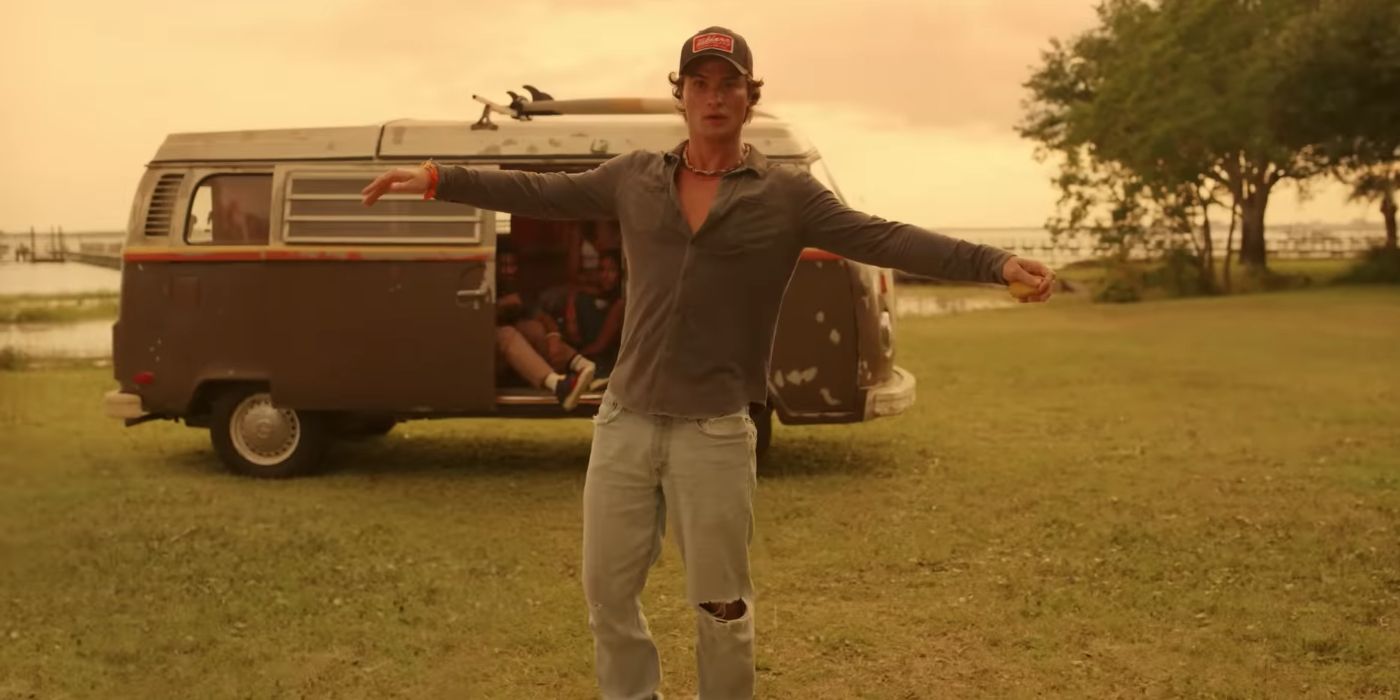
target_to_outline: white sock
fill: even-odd
[[[562,375],[555,373],[550,373],[544,380],[544,387],[550,391],[555,391],[558,383],[564,379]]]
[[[575,355],[569,363],[569,369],[576,372],[593,363],[591,361],[580,353]]]

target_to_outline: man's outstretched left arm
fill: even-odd
[[[1050,296],[1053,272],[1039,262],[1020,258],[1005,250],[944,235],[908,224],[889,221],[852,209],[839,201],[834,194],[809,174],[801,172],[797,181],[797,204],[804,245],[825,250],[859,262],[947,280],[1005,284],[1022,283],[1035,291],[1019,296],[1028,301],[1043,301]]]

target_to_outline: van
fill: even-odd
[[[163,418],[210,430],[214,450],[230,470],[250,476],[283,477],[312,471],[336,437],[385,433],[400,421],[450,417],[587,417],[596,411],[602,392],[585,393],[577,409],[565,411],[552,393],[525,385],[498,366],[495,336],[496,256],[507,240],[518,253],[522,285],[537,290],[566,286],[580,261],[578,229],[616,223],[536,220],[408,195],[387,195],[372,209],[362,206],[360,190],[391,167],[416,165],[426,159],[473,168],[581,172],[632,149],[668,150],[687,137],[670,99],[520,100],[506,107],[477,97],[485,106],[479,121],[397,120],[370,126],[170,134],[156,152],[135,193],[123,249],[119,317],[113,328],[113,369],[118,388],[105,395],[105,412],[131,425]],[[786,424],[849,423],[902,413],[915,399],[915,379],[895,364],[891,272],[811,249],[804,251],[783,302],[771,365],[769,405],[752,407],[762,455],[771,441],[773,415]],[[745,138],[774,162],[806,168],[840,196],[817,150],[783,120],[760,112],[745,130]]]

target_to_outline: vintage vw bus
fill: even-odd
[[[477,168],[579,171],[634,149],[668,150],[687,135],[669,100],[610,99],[486,104],[480,121],[398,121],[359,127],[172,134],[160,146],[136,192],[124,247],[119,318],[113,329],[114,371],[119,388],[105,396],[106,413],[131,425],[153,419],[173,419],[210,430],[214,449],[232,471],[255,476],[289,476],[313,469],[331,439],[349,433],[384,433],[404,419],[475,416],[566,416],[552,394],[523,386],[498,369],[494,334],[497,242],[509,235],[520,260],[524,285],[537,290],[561,284],[568,274],[567,222],[533,220],[416,197],[390,194],[370,209],[362,206],[359,192],[372,178],[393,166],[416,164],[427,158]],[[772,413],[788,424],[855,422],[902,412],[914,399],[915,379],[894,365],[891,273],[810,249],[804,254],[784,300],[772,362],[770,406],[753,407],[763,450],[770,440]],[[809,169],[835,190],[816,150],[779,119],[757,114],[744,136],[772,160]],[[572,415],[590,416],[602,396],[590,393]]]

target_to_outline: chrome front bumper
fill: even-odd
[[[866,391],[865,419],[869,420],[874,418],[897,415],[902,413],[914,404],[916,392],[916,378],[910,373],[895,365],[892,369],[892,376],[883,383]]]

